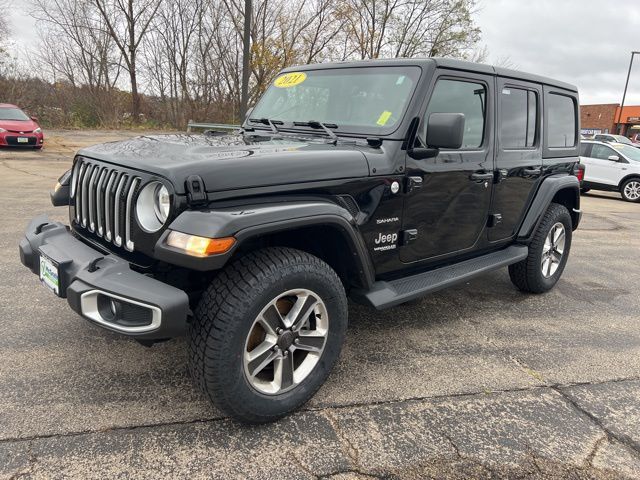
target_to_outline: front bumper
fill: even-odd
[[[58,265],[59,296],[67,299],[72,309],[83,317],[108,329],[137,338],[150,340],[170,338],[183,334],[186,328],[189,307],[188,296],[184,291],[132,270],[128,262],[112,254],[106,255],[92,248],[73,236],[65,225],[49,220],[46,215],[41,215],[30,222],[19,246],[21,262],[35,274],[40,275],[40,256],[43,255]],[[113,309],[109,311],[104,309],[104,304],[113,305]]]
[[[38,148],[44,146],[44,136],[42,133],[38,134],[28,133],[30,134],[22,134],[10,132],[2,132],[0,135],[0,146],[4,146],[22,148]],[[18,142],[19,137],[28,139],[28,141],[24,143]]]

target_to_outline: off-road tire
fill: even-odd
[[[627,195],[626,190],[627,186],[631,183],[633,182],[637,185],[639,182],[640,184],[640,178],[636,177],[632,177],[632,178],[625,180],[622,184],[620,188],[620,192],[623,199],[623,200],[634,203],[639,203],[640,201],[640,197],[638,197],[632,198]]]
[[[512,283],[521,291],[533,293],[544,293],[553,288],[563,273],[570,251],[572,236],[572,219],[566,207],[556,203],[551,203],[538,226],[529,245],[529,252],[527,258],[509,267],[509,273]],[[563,224],[565,231],[565,239],[564,250],[558,267],[554,274],[549,277],[544,276],[541,268],[543,251],[546,239],[552,227],[559,222]]]
[[[215,406],[236,419],[246,423],[265,423],[281,418],[307,402],[325,381],[338,357],[346,334],[348,312],[345,291],[337,274],[322,260],[305,252],[289,248],[267,248],[246,255],[228,266],[215,277],[200,299],[192,322],[189,327],[189,370],[195,382]],[[244,373],[243,358],[246,340],[253,323],[266,304],[279,294],[295,288],[307,288],[320,296],[326,307],[329,318],[329,331],[320,359],[308,376],[293,389],[277,395],[265,395],[253,388]]]

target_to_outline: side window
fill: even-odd
[[[547,98],[546,104],[546,108],[548,112],[548,119],[546,128],[548,129],[548,147],[572,147],[576,145],[577,138],[576,131],[576,107],[574,101],[571,97],[554,93],[550,93]]]
[[[581,143],[580,147],[580,151],[579,155],[582,156],[586,157],[590,156],[590,148],[591,144],[583,143]]]
[[[592,151],[590,157],[599,159],[608,160],[608,157],[612,155],[619,155],[611,148],[603,145],[597,144],[593,144]]]
[[[465,128],[461,148],[466,149],[477,148],[481,146],[484,138],[486,107],[486,88],[483,84],[458,80],[443,79],[437,82],[427,108],[423,123],[422,138],[425,139],[428,119],[431,113],[463,113],[465,117]]]
[[[538,107],[537,96],[535,92],[517,88],[507,87],[502,89],[500,100],[501,115],[500,126],[500,133],[501,145],[503,149],[513,149],[534,147],[536,139],[536,130],[538,114]]]

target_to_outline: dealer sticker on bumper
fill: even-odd
[[[41,255],[40,258],[40,279],[43,284],[57,295],[59,295],[59,282],[58,267],[53,261],[46,257]]]

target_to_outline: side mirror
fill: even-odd
[[[38,117],[32,116],[31,115],[30,119],[35,122],[38,122]]]
[[[426,142],[429,148],[412,148],[408,153],[410,157],[418,160],[430,158],[437,156],[440,148],[451,149],[456,149],[461,148],[464,134],[465,116],[461,113],[432,113],[429,117],[427,125],[427,135]]]
[[[608,160],[612,161],[617,162],[620,160],[620,157],[616,155],[610,155],[608,158]]]
[[[439,149],[457,149],[462,146],[465,122],[465,116],[461,113],[432,113],[429,117],[427,127],[427,135],[426,142],[429,147]]]

